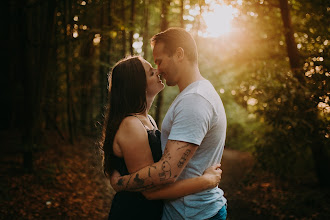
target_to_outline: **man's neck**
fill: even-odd
[[[199,69],[197,65],[195,65],[188,68],[184,68],[184,70],[181,75],[181,80],[179,80],[178,84],[177,84],[179,88],[180,92],[181,92],[188,86],[193,83],[197,81],[202,80],[204,79],[200,73]]]

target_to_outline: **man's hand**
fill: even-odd
[[[215,165],[210,167],[205,170],[202,177],[206,178],[211,186],[216,187],[219,185],[221,178],[222,170],[220,169],[221,165],[222,164],[217,164]]]

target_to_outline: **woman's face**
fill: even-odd
[[[161,80],[157,71],[155,68],[153,68],[149,62],[143,59],[141,59],[141,61],[145,70],[147,83],[147,96],[154,96],[158,94],[165,86]]]

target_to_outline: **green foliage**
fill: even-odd
[[[226,143],[226,147],[243,151],[247,151],[251,152],[254,151],[255,145],[256,140],[262,135],[262,124],[256,118],[254,114],[249,114],[246,110],[230,99],[229,100],[223,99],[227,117],[227,126]]]
[[[256,140],[255,153],[256,157],[262,167],[275,173],[279,176],[289,176],[304,169],[311,169],[301,164],[310,165],[308,161],[312,161],[312,157],[310,149],[314,143],[321,143],[325,146],[329,143],[329,139],[324,136],[328,133],[327,125],[329,122],[322,111],[316,107],[317,103],[313,102],[312,98],[315,91],[314,86],[314,80],[310,80],[306,86],[302,86],[292,74],[292,73],[282,69],[276,68],[271,71],[267,71],[268,67],[256,71],[247,81],[242,82],[238,91],[237,101],[248,108],[252,112],[258,114],[265,122],[265,127],[269,127],[260,139]],[[301,163],[304,159],[307,163]]]
[[[329,135],[330,131],[329,122],[329,96],[330,92],[329,85],[329,49],[328,45],[329,31],[322,23],[321,19],[327,19],[323,1],[310,2],[305,6],[304,1],[293,1],[291,11],[293,24],[296,29],[295,38],[299,51],[303,56],[300,60],[305,61],[304,68],[294,73],[289,69],[282,24],[279,9],[270,1],[266,1],[262,4],[254,1],[245,1],[241,9],[241,15],[237,20],[238,24],[246,27],[240,32],[246,37],[234,39],[240,46],[240,51],[231,62],[238,65],[231,70],[237,73],[232,74],[233,80],[229,81],[226,90],[232,91],[232,97],[251,114],[256,115],[257,119],[261,123],[256,131],[254,146],[254,154],[261,167],[276,174],[280,177],[292,177],[306,170],[319,169],[317,160],[327,160],[330,150],[326,147],[322,159],[315,156],[316,149],[315,145],[329,146]],[[228,134],[239,132],[244,133],[245,128],[232,121],[232,123],[228,123],[228,128],[235,131],[228,131]],[[305,75],[303,83],[296,78],[297,74]],[[259,16],[247,16],[251,11]],[[310,15],[318,13],[314,18]]]

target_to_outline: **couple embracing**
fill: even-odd
[[[157,69],[153,68],[149,62],[140,57],[129,57],[118,62],[113,68],[109,78],[109,100],[104,129],[104,173],[110,177],[112,186],[117,192],[112,202],[109,219],[174,219],[226,219],[227,214],[225,197],[223,191],[218,187],[221,177],[220,161],[223,153],[226,133],[226,118],[224,109],[221,99],[211,83],[201,76],[198,66],[198,56],[196,43],[188,32],[180,28],[171,28],[152,37],[151,44],[153,51],[153,56]],[[163,121],[161,133],[148,111],[155,97],[164,87],[161,77],[165,78],[167,86],[178,86],[180,92],[170,107]]]

